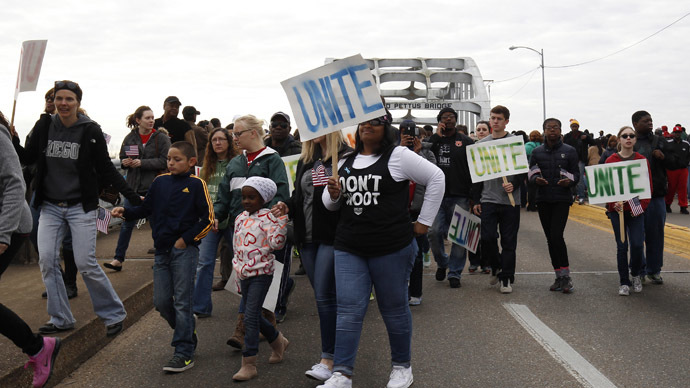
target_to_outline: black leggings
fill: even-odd
[[[36,354],[42,349],[43,343],[43,339],[39,334],[34,334],[28,325],[16,314],[11,310],[0,303],[0,333],[13,341],[16,346],[22,349],[23,352],[31,356]],[[28,236],[28,235],[14,234],[12,235],[10,244],[8,248],[0,257],[0,276],[2,275]]]
[[[548,248],[553,268],[557,269],[569,267],[569,263],[567,249],[563,235],[569,213],[571,203],[559,202],[538,202],[538,213],[547,241]]]

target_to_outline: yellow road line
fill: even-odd
[[[569,219],[593,228],[607,232],[613,235],[613,231],[610,222],[603,208],[591,205],[576,205],[571,207],[569,215]],[[664,234],[664,250],[669,253],[690,259],[690,228],[666,223]]]

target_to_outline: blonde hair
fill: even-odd
[[[326,145],[325,150],[325,155],[322,155],[322,160],[326,161],[331,158],[331,151],[333,146],[333,139],[335,136],[335,141],[338,147],[344,143],[344,136],[340,130],[333,133],[326,135],[325,136]],[[313,140],[302,141],[302,151],[300,157],[303,163],[309,163],[314,161],[314,156],[315,150],[318,145]]]
[[[625,126],[621,127],[617,135],[617,138],[620,138],[620,136],[624,130],[629,129],[633,131],[633,133],[637,133],[636,132],[632,127],[628,126]],[[619,141],[617,145],[617,151],[619,151],[620,152],[622,148],[622,142]]]
[[[253,115],[249,114],[238,118],[234,120],[235,126],[239,122],[247,129],[252,130],[256,133],[259,139],[263,139],[266,133],[263,127],[264,121],[259,119]]]

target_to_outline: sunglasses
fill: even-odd
[[[363,125],[368,124],[372,126],[377,126],[384,125],[389,122],[388,118],[387,116],[383,116],[381,117],[362,122],[358,125]]]
[[[60,89],[68,89],[74,91],[78,90],[79,86],[75,83],[71,81],[66,82],[62,81],[56,81],[54,85],[54,88],[56,91]]]
[[[620,137],[624,139],[635,139],[636,135],[634,134],[622,134]]]
[[[271,122],[271,128],[276,128],[281,127],[279,128],[286,129],[290,127],[289,123],[285,122],[275,122],[277,121]]]

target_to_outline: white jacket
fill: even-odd
[[[253,276],[266,275],[272,275],[274,271],[274,256],[272,251],[281,249],[285,245],[286,239],[288,217],[284,216],[276,218],[271,214],[269,209],[264,208],[250,215],[246,210],[236,217],[235,222],[233,244],[234,250],[233,267],[237,274],[239,279],[246,279]]]

